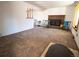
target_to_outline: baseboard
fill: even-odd
[[[14,34],[19,33],[24,31],[34,29],[32,28],[28,28],[30,29],[26,29],[18,31],[11,33],[3,35],[0,36],[2,37]]]

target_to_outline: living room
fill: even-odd
[[[43,52],[50,42],[56,43],[64,45],[68,47],[72,50],[73,50],[73,54],[76,56],[79,56],[78,52],[79,46],[79,26],[78,21],[79,23],[78,19],[79,15],[79,2],[77,1],[0,1],[0,15],[1,13],[0,18],[0,42],[1,46],[0,53],[1,51],[0,56],[27,56],[25,57],[29,56],[29,57],[33,56],[38,57],[36,56],[41,56],[43,54],[44,56]],[[34,51],[35,49],[35,53]],[[23,50],[24,49],[26,50]]]

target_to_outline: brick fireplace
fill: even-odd
[[[64,24],[64,21],[65,15],[48,15],[48,22],[49,20],[48,26],[51,27],[60,28],[60,26]]]

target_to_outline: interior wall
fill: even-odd
[[[43,12],[43,18],[44,20],[48,20],[48,15],[65,15],[66,11],[66,8],[64,7],[59,7],[55,8],[51,8],[44,11]]]
[[[75,6],[73,5],[69,5],[71,6],[67,6],[66,9],[65,16],[66,14],[65,19],[67,21],[71,21],[70,28],[71,29],[72,29],[72,25],[74,18],[74,12]]]
[[[73,28],[73,24],[71,29],[71,30],[73,34],[78,47],[79,49],[79,23],[78,26],[78,30],[77,31]],[[79,8],[79,4],[77,4],[77,7],[75,6],[74,10],[75,8],[74,12],[75,12],[77,11],[76,8]],[[75,19],[75,13],[74,13],[74,17],[73,20],[76,19],[78,18],[76,17]],[[79,14],[78,17],[79,18]],[[77,20],[79,21],[79,19]],[[73,23],[73,21],[71,22]]]
[[[71,5],[73,6],[70,6],[66,7],[66,15],[65,20],[70,21],[74,20],[73,19],[74,7],[76,6]]]
[[[66,7],[58,7],[56,8],[51,8],[41,11],[38,12],[35,19],[43,21],[41,20],[48,20],[48,15],[65,15],[66,13]]]
[[[79,28],[78,26],[78,31],[76,31],[73,27],[73,22],[75,15],[75,7],[77,6],[73,5],[70,5],[72,6],[68,6],[66,10],[66,16],[65,20],[70,21],[71,21],[70,28],[72,33],[74,37],[74,39],[79,49]]]
[[[79,49],[79,24],[78,26],[78,31],[76,33],[76,38],[75,39],[77,43]]]
[[[0,22],[0,28],[1,36],[3,36],[15,33],[25,30],[27,30],[33,28],[34,28],[34,18],[32,19],[26,19],[26,9],[29,8],[33,8],[35,13],[34,12],[33,14],[35,18],[36,14],[34,14],[40,10],[38,7],[37,7],[33,5],[27,3],[27,2],[18,1],[14,2],[16,1],[12,2],[14,1],[10,2],[0,2],[0,10],[1,8],[0,15],[1,15]]]
[[[67,6],[66,9],[66,14],[65,19],[66,21],[70,21],[71,22],[70,27],[71,30],[72,28],[73,23],[72,25],[74,18],[74,14],[75,6],[73,5],[69,6]]]
[[[36,16],[36,20],[41,21],[40,25],[41,24],[43,26],[44,26],[48,25],[47,21],[45,24],[43,20],[48,20],[48,15],[65,15],[66,11],[66,7],[58,7],[56,8],[51,8],[38,12]]]

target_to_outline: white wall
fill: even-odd
[[[74,16],[73,18],[74,14],[73,16],[74,12],[74,7],[76,7],[72,5],[67,7],[66,8],[66,15],[65,20],[69,21],[73,21],[73,20]]]
[[[70,11],[68,11],[68,15],[69,13],[68,18],[71,22],[71,26],[70,26],[72,34],[73,34],[74,38],[75,41],[79,49],[79,25],[78,27],[78,31],[74,31],[76,30],[74,29],[72,24],[74,19],[75,10],[75,6],[70,6],[69,8],[68,6],[68,10],[70,7]],[[71,12],[71,13],[70,14],[70,12]]]
[[[79,49],[79,25],[78,27],[78,31],[76,33],[76,38],[75,39],[78,47]]]
[[[57,8],[51,8],[41,11],[38,12],[36,16],[36,20],[39,20],[37,21],[41,20],[41,26],[45,26],[49,23],[44,23],[43,19],[44,20],[48,20],[48,15],[65,15],[66,13],[66,8],[64,7],[59,7]]]
[[[79,49],[79,27],[78,25],[78,29],[77,33],[73,27],[73,23],[72,25],[74,18],[75,6],[73,4],[72,6],[68,6],[66,10],[66,16],[65,20],[70,21],[71,21],[71,23],[70,28],[72,33],[74,37],[74,39]],[[78,37],[77,35],[78,33]]]
[[[0,11],[1,18],[0,18],[0,31],[2,36],[9,35],[9,34],[13,34],[13,33],[20,32],[20,31],[27,30],[27,29],[30,29],[34,27],[33,25],[34,25],[34,19],[26,19],[26,10],[27,8],[33,8],[34,9],[34,12],[38,12],[40,9],[37,7],[36,6],[27,3],[27,2],[20,2],[20,1],[17,2],[18,1],[14,2],[12,1],[12,2],[0,2],[0,9],[3,9]],[[35,13],[34,13],[34,18],[35,18]],[[37,10],[37,11],[36,11]]]
[[[43,14],[43,16],[44,14],[43,19],[48,20],[48,15],[65,15],[66,9],[65,7],[60,7],[56,8],[51,8],[44,11]]]
[[[66,7],[66,15],[65,20],[67,21],[71,21],[70,28],[71,30],[72,28],[72,23],[74,19],[74,10],[75,6],[73,5]]]
[[[36,19],[39,20],[48,20],[48,15],[65,15],[66,11],[66,8],[64,7],[59,7],[57,8],[50,8],[43,11],[39,11],[37,14]]]
[[[73,27],[72,28],[71,30],[74,37],[76,43],[79,49],[79,25],[78,27],[78,31],[75,31]]]

